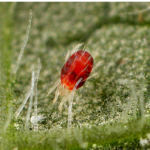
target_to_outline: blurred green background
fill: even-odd
[[[52,2],[46,3],[32,3],[28,2],[24,3],[1,3],[0,4],[0,65],[0,78],[1,122],[2,130],[8,120],[7,117],[12,107],[12,119],[8,128],[8,134],[4,134],[6,140],[3,141],[2,148],[5,149],[9,148],[28,149],[47,149],[51,146],[51,149],[81,149],[86,147],[86,149],[102,149],[123,148],[128,149],[141,148],[139,141],[142,136],[144,138],[149,131],[149,118],[144,116],[149,116],[149,96],[150,92],[149,83],[150,75],[149,70],[150,58],[149,60],[150,52],[149,48],[150,42],[150,10],[147,9],[150,3],[135,3],[128,2],[124,3],[92,2],[64,3],[66,2],[56,3]],[[54,84],[59,77],[61,69],[65,61],[65,55],[81,42],[87,46],[87,50],[93,56],[95,64],[101,60],[102,65],[95,71],[99,74],[87,82],[83,87],[76,91],[73,106],[73,124],[74,128],[83,128],[83,140],[88,143],[88,146],[69,141],[69,135],[62,135],[60,142],[57,138],[57,134],[64,132],[67,126],[67,117],[68,103],[64,107],[62,113],[59,112],[58,107],[61,97],[55,105],[53,106],[54,92],[47,98],[46,96],[48,91]],[[44,123],[39,124],[39,131],[36,137],[33,132],[20,134],[20,131],[24,131],[24,126],[28,103],[25,107],[16,121],[13,115],[22,102],[30,86],[32,70],[36,68],[38,58],[41,58],[42,67],[39,78],[38,87],[38,113],[45,115],[46,119]],[[31,30],[28,41],[16,75],[12,74],[12,68],[15,67],[16,61],[26,34],[26,30],[28,26],[29,14],[31,8],[33,15]],[[121,84],[117,81],[127,79],[134,85],[134,88],[128,84]],[[46,138],[40,131],[48,132],[52,135]],[[44,138],[41,145],[34,139],[39,137],[39,139]],[[51,141],[60,145],[57,147],[48,144]],[[126,119],[129,121],[125,125],[130,127],[125,130],[124,123]],[[136,129],[139,119],[141,127],[137,131]],[[144,107],[144,111],[141,106],[140,98]],[[112,128],[111,126],[115,121],[115,124]],[[94,144],[99,145],[94,148]],[[58,130],[61,130],[57,133],[54,133]],[[102,127],[103,123],[106,128]],[[117,126],[121,124],[121,128]],[[141,11],[146,9],[148,11]],[[33,136],[31,141],[31,134]],[[16,141],[14,143],[14,136]],[[131,103],[129,106],[129,100]]]

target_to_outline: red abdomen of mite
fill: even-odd
[[[73,89],[76,84],[78,80],[82,78],[82,79],[78,85],[77,85],[76,89],[80,88],[85,82],[90,74],[92,70],[93,66],[93,62],[94,62],[92,57],[87,51],[79,50],[71,55],[66,62],[62,68],[60,77],[62,85],[69,90],[73,90]]]

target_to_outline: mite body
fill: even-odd
[[[92,70],[93,66],[93,62],[94,62],[92,57],[88,52],[83,50],[79,50],[71,55],[66,62],[62,68],[60,77],[61,81],[61,83],[64,87],[65,88],[69,90],[73,90],[78,80],[82,78],[82,79],[78,85],[77,85],[76,89],[80,88],[85,82],[90,74]]]

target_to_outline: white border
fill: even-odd
[[[136,0],[123,0],[125,1],[119,0],[114,0],[116,1],[112,0],[92,0],[94,1],[90,0],[43,0],[45,1],[37,0],[16,0],[18,1],[11,0],[7,0],[3,1],[3,0],[2,1],[0,0],[0,2],[143,2],[141,3],[146,2],[150,2],[150,0],[143,0],[145,1],[138,0],[134,1]]]

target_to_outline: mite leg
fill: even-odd
[[[76,88],[78,85],[82,80],[82,78],[80,78],[75,85],[71,93],[70,99],[71,98],[69,102],[68,115],[68,128],[71,128],[72,114],[72,106],[74,95]]]

